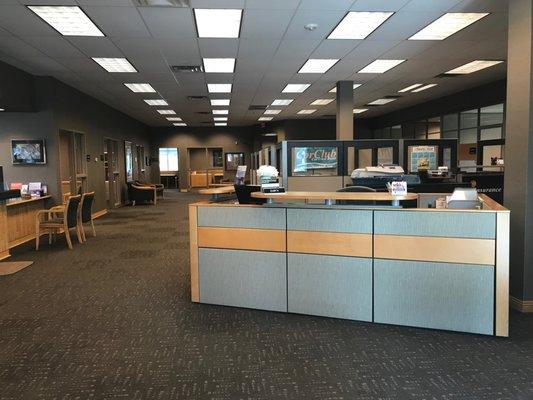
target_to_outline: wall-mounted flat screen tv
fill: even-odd
[[[46,154],[45,141],[41,139],[36,140],[12,140],[12,163],[17,165],[32,164],[46,164]]]

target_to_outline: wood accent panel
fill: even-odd
[[[497,213],[496,218],[496,286],[495,303],[496,307],[495,312],[495,336],[509,337],[509,271],[510,221],[510,213]]]
[[[235,189],[233,185],[229,186],[230,185],[227,185],[223,186],[206,189],[200,189],[198,192],[199,194],[204,195],[226,194],[230,194],[235,193]]]
[[[524,300],[511,296],[510,299],[510,303],[512,308],[523,313],[533,313],[533,300]]]
[[[198,247],[247,250],[285,252],[286,250],[286,234],[285,230],[271,230],[261,229],[237,228],[202,227],[198,227]]]
[[[439,262],[451,263],[493,265],[495,264],[495,240],[491,239],[481,239],[416,236],[374,235],[374,257],[377,258]]]
[[[479,197],[483,202],[484,206],[484,209],[488,210],[497,211],[506,211],[508,212],[509,210],[491,198],[485,194],[480,194]]]
[[[190,247],[190,268],[191,290],[191,301],[195,302],[199,302],[199,258],[198,254],[197,213],[197,207],[189,204],[189,225]]]
[[[8,232],[7,217],[7,213],[6,206],[4,201],[0,201],[0,259],[3,259],[9,257],[9,247]]]
[[[345,256],[362,257],[372,257],[372,234],[366,234],[327,232],[296,231],[287,231],[287,251],[294,253],[316,254]]]
[[[44,199],[41,201],[24,201],[7,207],[7,231],[9,248],[12,248],[28,241],[35,239],[35,219],[38,211],[44,209]]]

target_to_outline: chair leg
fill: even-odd
[[[40,250],[39,249],[40,233],[39,222],[37,222],[36,227],[35,245],[36,251]]]
[[[84,227],[83,223],[81,223],[80,226],[81,233],[83,241],[85,242],[87,241]]]
[[[96,237],[96,233],[95,229],[94,222],[91,218],[91,224],[93,235],[93,237]]]
[[[71,240],[70,235],[69,229],[67,228],[65,228],[65,235],[68,246],[68,248],[72,250],[73,249]]]
[[[53,230],[51,229],[49,229],[48,232],[48,240],[50,246],[52,243]]]
[[[78,224],[76,227],[76,232],[79,244],[83,244],[83,239],[81,234],[81,230],[79,226]]]

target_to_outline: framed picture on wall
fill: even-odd
[[[17,165],[46,164],[46,148],[44,139],[30,140],[18,140],[14,139],[11,146],[12,150],[12,164]]]
[[[245,165],[245,154],[241,152],[232,152],[228,153],[225,153],[225,167],[226,171],[237,171],[238,167],[238,166]]]
[[[132,147],[132,143],[128,141],[124,141],[125,155],[125,171],[126,181],[128,182],[133,180],[133,158]]]

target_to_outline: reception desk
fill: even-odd
[[[191,299],[195,302],[349,319],[362,321],[502,336],[508,336],[509,276],[509,211],[485,196],[481,196],[482,208],[478,210],[405,209],[398,207],[368,207],[300,204],[242,205],[227,203],[197,203],[189,205],[190,241]]]

